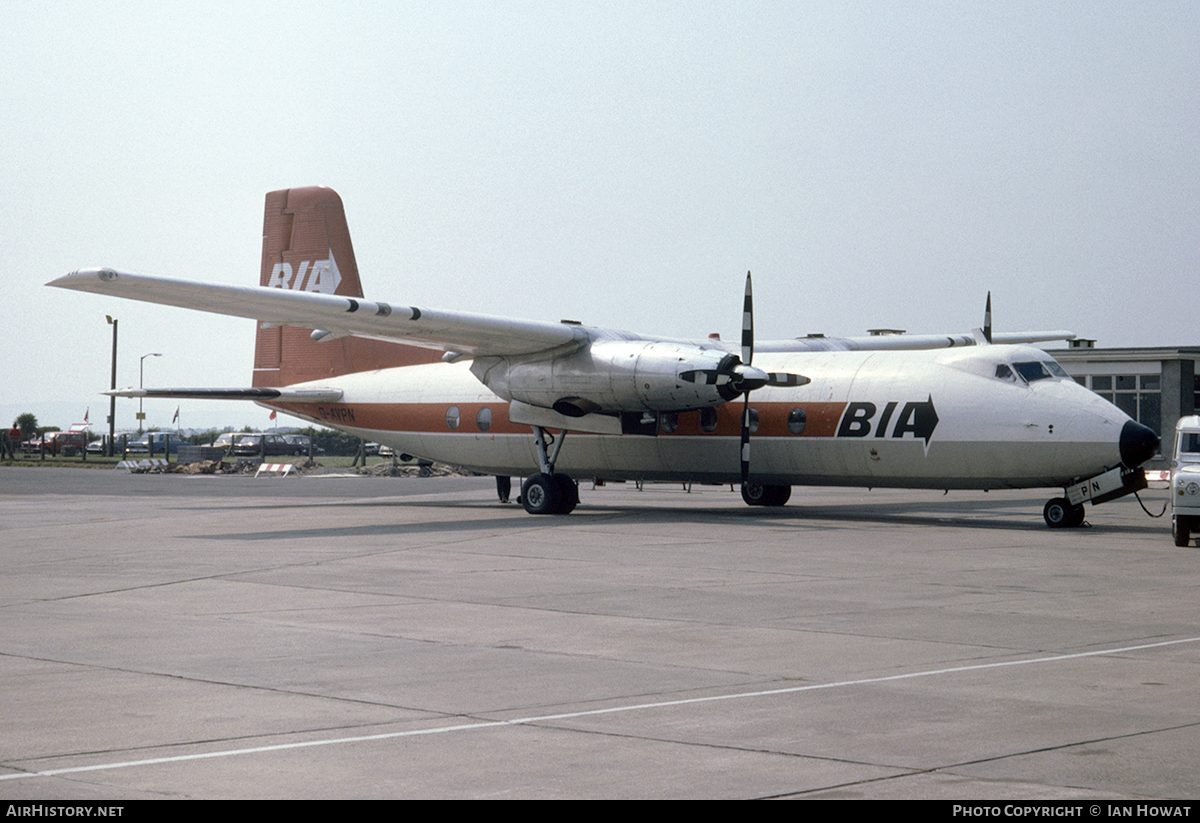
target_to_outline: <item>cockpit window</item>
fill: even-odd
[[[1053,362],[1030,361],[1014,363],[1013,366],[1023,379],[1029,383],[1044,379],[1049,379],[1055,377],[1067,377],[1066,373],[1058,364]]]
[[[1004,364],[999,364],[996,366],[995,377],[1008,382],[1016,382],[1016,377],[1008,365]]]

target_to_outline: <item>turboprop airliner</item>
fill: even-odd
[[[990,300],[983,327],[970,334],[813,337],[755,343],[751,278],[746,279],[740,347],[714,338],[676,339],[605,329],[580,323],[515,320],[364,299],[341,198],[328,187],[306,187],[270,192],[266,200],[259,286],[216,285],[104,268],[79,269],[47,285],[258,320],[254,370],[250,388],[125,389],[118,396],[241,399],[378,442],[401,452],[502,477],[526,475],[519,500],[530,514],[569,514],[579,502],[578,479],[738,483],[749,505],[782,506],[796,484],[940,489],[1063,488],[1044,508],[1045,521],[1054,528],[1082,525],[1086,502],[1099,503],[1146,487],[1139,465],[1155,454],[1160,443],[1155,433],[1070,378],[1050,355],[1029,343],[1071,338],[1070,332],[991,333]]]

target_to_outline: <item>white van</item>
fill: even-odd
[[[1171,475],[1171,490],[1172,520],[1174,539],[1177,546],[1188,546],[1193,532],[1200,531],[1200,415],[1182,417],[1177,424]]]

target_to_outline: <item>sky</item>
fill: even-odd
[[[250,385],[254,322],[46,288],[43,284],[74,269],[97,265],[218,283],[257,284],[264,193],[285,187],[326,184],[342,195],[367,298],[551,322],[562,318],[663,336],[738,335],[743,275],[754,272],[758,338],[860,334],[877,327],[960,334],[980,325],[987,291],[992,291],[996,330],[1069,329],[1104,346],[1198,345],[1195,318],[1200,238],[1200,5],[1194,2],[575,2],[216,2],[193,8],[127,1],[5,5],[0,33],[0,264],[14,285],[0,422],[26,411],[58,427],[107,415],[112,315],[119,319],[118,386],[137,385],[143,354],[146,387]],[[145,401],[148,427],[168,426],[178,404],[183,427],[267,426],[266,411],[248,404]],[[118,400],[117,428],[135,428],[136,401]]]

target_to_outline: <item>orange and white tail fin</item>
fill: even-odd
[[[325,187],[304,187],[276,191],[266,194],[260,286],[308,291],[362,298],[363,294],[342,202],[336,191]],[[260,327],[257,332],[252,386],[283,386],[363,371],[435,361],[440,357],[438,352],[389,342],[350,337],[321,342],[311,340],[311,330],[290,326]]]

